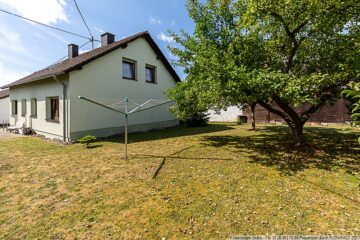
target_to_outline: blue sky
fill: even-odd
[[[193,24],[187,13],[185,6],[187,0],[104,0],[100,1],[90,0],[76,0],[95,38],[99,39],[102,32],[110,32],[115,34],[117,40],[141,31],[148,30],[170,61],[174,59],[167,49],[167,45],[174,44],[168,34],[168,29],[177,32],[182,29],[188,32],[193,32]],[[72,43],[81,45],[87,41],[84,39],[46,28],[0,12],[0,86],[16,80],[26,75],[45,67],[63,57],[67,54],[67,44]],[[88,36],[87,31],[76,9],[73,0],[0,0],[0,8],[50,25]],[[180,68],[176,69],[180,77],[185,77]],[[92,47],[89,44],[80,50],[87,51]]]

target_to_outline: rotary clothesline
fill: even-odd
[[[128,157],[127,151],[128,137],[128,115],[133,114],[147,110],[163,105],[170,103],[173,100],[165,100],[143,99],[129,99],[127,96],[122,99],[110,99],[92,98],[92,99],[81,96],[79,96],[79,99],[84,100],[88,102],[96,105],[116,112],[124,115],[125,119],[125,154],[124,158],[127,159]],[[111,101],[111,104],[102,103],[99,101]]]

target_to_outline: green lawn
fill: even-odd
[[[80,143],[69,146],[58,145],[33,138],[20,138],[0,141],[0,239],[162,239],[225,239],[232,235],[299,234],[351,234],[360,235],[360,190],[359,186],[360,146],[356,143],[357,133],[346,127],[306,127],[305,132],[310,145],[304,153],[293,149],[288,129],[282,126],[260,125],[259,131],[248,131],[249,127],[230,124],[212,124],[204,128],[176,128],[131,135],[129,148],[130,160],[122,160],[124,146],[121,138],[96,142],[92,149],[85,149]]]

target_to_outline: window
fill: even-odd
[[[124,79],[136,80],[136,62],[131,60],[124,59],[122,65],[122,71],[123,71],[122,75]]]
[[[21,102],[21,116],[25,116],[26,114],[26,99],[22,99]]]
[[[156,67],[152,66],[146,65],[145,72],[146,82],[152,83],[156,83]]]
[[[32,98],[31,101],[31,117],[37,117],[37,100],[36,98]]]
[[[11,102],[12,112],[13,117],[14,116],[18,114],[18,101],[16,100],[12,100]]]
[[[47,120],[59,122],[59,98],[57,97],[51,97],[47,98]]]

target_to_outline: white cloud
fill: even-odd
[[[9,49],[16,52],[24,52],[24,48],[22,46],[21,41],[21,37],[19,33],[14,31],[6,26],[2,24],[0,24],[0,39],[1,39],[0,43],[0,47],[4,48]]]
[[[97,31],[102,34],[103,33],[104,33],[106,32],[102,29],[95,26],[94,25],[94,29]]]
[[[62,21],[69,22],[68,18],[65,11],[66,4],[65,0],[7,0],[0,0],[0,2],[6,5],[14,10],[21,15],[28,18],[47,24],[56,23]]]
[[[44,29],[43,27],[35,25],[36,29],[37,28],[44,33],[54,38],[55,39],[56,39],[60,42],[65,43],[63,44],[68,44],[71,42],[64,37],[58,34],[53,31],[49,31],[48,29]]]
[[[45,59],[40,58],[36,55],[32,54],[29,50],[24,47],[22,42],[22,38],[21,34],[4,25],[0,23],[0,51],[2,51],[2,53],[0,57],[0,59],[5,59],[6,62],[16,62],[18,63],[23,62],[24,57],[25,58],[30,59],[38,61],[42,61]],[[21,55],[21,58],[17,57]]]
[[[173,37],[169,36],[162,32],[161,33],[157,35],[157,38],[162,41],[166,42],[171,43],[174,41]]]
[[[161,20],[154,17],[150,16],[148,21],[149,21],[150,24],[157,25],[162,23],[162,21]]]
[[[14,81],[18,80],[25,76],[29,74],[30,73],[25,72],[21,72],[6,68],[3,64],[3,63],[0,62],[0,87],[10,83]]]
[[[79,55],[90,51],[91,50],[85,49],[87,50],[83,50],[79,49]]]

